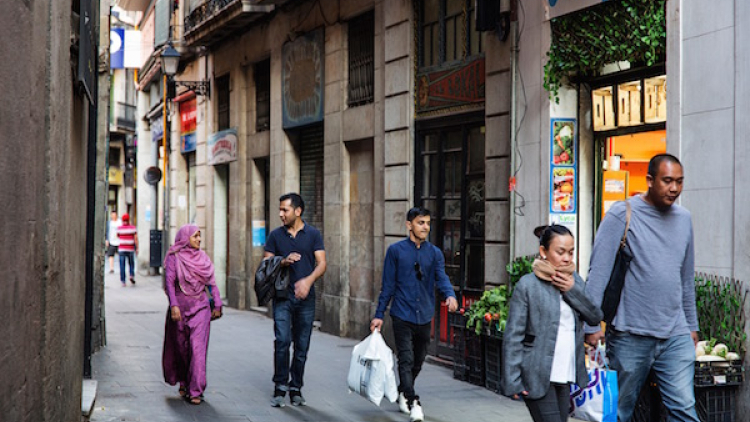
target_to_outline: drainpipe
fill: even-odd
[[[511,41],[511,54],[510,58],[511,72],[511,92],[510,125],[511,130],[510,139],[510,176],[515,178],[517,146],[517,139],[516,116],[518,107],[516,91],[517,89],[517,79],[518,43],[518,27],[517,20],[511,21],[511,29],[510,33]],[[516,207],[515,190],[509,193],[510,211],[509,250],[509,264],[515,257]]]

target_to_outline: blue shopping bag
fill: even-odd
[[[594,422],[617,422],[618,390],[617,372],[606,368],[593,368],[588,370],[589,381],[588,385],[582,388],[575,384],[571,384],[570,401],[570,416],[579,419]]]

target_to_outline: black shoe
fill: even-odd
[[[276,389],[275,388],[273,397],[271,400],[271,406],[274,407],[284,407],[285,405],[285,398],[286,392],[282,390],[278,389]]]
[[[301,394],[301,391],[297,390],[291,390],[290,393],[290,400],[293,406],[305,406],[306,402],[304,398]]]

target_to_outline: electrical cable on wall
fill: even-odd
[[[523,164],[523,157],[519,147],[518,149],[518,135],[527,113],[528,103],[523,76],[523,72],[518,72],[523,98],[523,111],[520,119],[515,129],[515,137],[516,146],[514,150],[517,157],[517,163],[512,173],[513,187],[512,194],[516,195],[519,199],[519,203],[514,208],[513,212],[518,216],[524,216],[523,208],[525,207],[525,197],[517,190],[515,182],[518,174]],[[525,28],[525,23],[526,13],[522,1],[518,1],[517,4],[519,5],[522,12],[522,18],[518,36],[519,43],[522,38],[522,35]]]

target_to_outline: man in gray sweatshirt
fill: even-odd
[[[613,322],[606,330],[607,350],[611,368],[618,372],[619,395],[618,402],[618,421],[629,422],[638,396],[652,368],[656,375],[663,401],[671,416],[670,420],[698,422],[693,385],[694,375],[695,346],[698,328],[694,282],[694,246],[691,216],[688,210],[675,203],[682,190],[683,172],[681,162],[671,154],[660,154],[650,160],[647,177],[648,192],[629,199],[632,211],[627,242],[634,256],[626,276],[619,306]],[[624,203],[616,203],[610,209],[598,229],[593,249],[586,293],[594,303],[601,304],[625,226],[626,207]],[[594,346],[604,336],[600,328],[586,326],[586,342]]]

